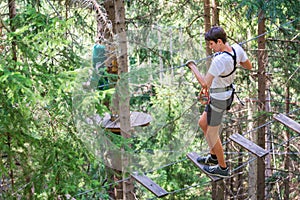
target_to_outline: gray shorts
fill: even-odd
[[[232,97],[226,100],[218,100],[211,97],[210,96],[210,101],[208,105],[206,106],[205,110],[207,113],[207,122],[209,126],[217,126],[221,124],[222,122],[223,115],[226,110],[229,110],[231,105],[233,101],[233,94]]]

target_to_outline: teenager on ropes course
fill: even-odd
[[[209,97],[207,103],[205,110],[199,120],[199,126],[203,131],[210,148],[210,154],[204,157],[198,157],[197,161],[200,163],[205,165],[204,170],[209,174],[214,176],[225,177],[229,177],[229,171],[224,158],[224,153],[221,141],[219,135],[219,131],[224,112],[230,109],[234,95],[234,88],[233,84],[235,75],[236,65],[239,64],[246,69],[251,70],[252,66],[245,52],[241,46],[237,44],[230,46],[227,42],[226,32],[221,27],[215,26],[210,29],[205,35],[205,40],[209,43],[209,47],[216,53],[212,60],[211,65],[206,75],[202,76],[199,72],[194,61],[188,61],[186,64],[192,71],[202,87],[200,94]]]

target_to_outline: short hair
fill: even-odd
[[[217,40],[220,39],[222,40],[224,44],[227,42],[227,37],[226,33],[223,28],[222,28],[218,26],[216,26],[212,27],[206,34],[205,32],[205,40],[209,41],[213,41],[217,43]]]

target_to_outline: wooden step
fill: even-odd
[[[150,178],[143,174],[142,175],[135,173],[130,175],[132,176],[132,177],[146,188],[159,198],[163,197],[169,194],[168,193],[168,192],[162,188],[150,179]]]
[[[207,172],[203,169],[204,165],[197,162],[197,158],[200,156],[195,152],[190,152],[192,153],[188,153],[187,156],[198,168],[206,174],[207,174],[210,179],[215,182],[221,180],[223,179],[221,178],[216,176],[212,176],[206,173]]]
[[[275,119],[286,126],[290,128],[298,133],[300,133],[300,124],[295,121],[292,119],[283,114],[280,113],[280,114],[274,116],[274,120]]]
[[[242,136],[243,135],[238,134],[234,133],[236,134],[232,134],[229,138],[238,144],[245,148],[252,153],[259,157],[262,157],[268,154],[268,151],[267,151],[251,141]]]

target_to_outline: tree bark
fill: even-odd
[[[216,199],[220,200],[224,199],[224,182],[222,181],[223,182],[212,183],[212,199]],[[211,23],[210,4],[210,0],[204,0],[204,16],[205,32],[207,32],[209,31],[211,27]],[[210,43],[206,42],[206,55],[208,56],[212,54],[212,50],[209,48],[209,44]],[[211,59],[209,57],[206,61],[206,70],[207,72],[209,68],[211,63]]]
[[[219,20],[219,4],[218,0],[212,0],[212,12],[213,10],[212,15],[212,25],[214,26],[218,26],[220,25]]]
[[[272,112],[271,103],[270,104],[271,100],[270,84],[271,76],[269,76],[267,80],[266,78],[266,91],[267,95],[266,100],[266,112]],[[266,178],[269,178],[271,175],[272,177],[271,162],[272,156],[271,154],[267,154],[265,157],[266,168],[265,173]],[[272,140],[271,129],[270,125],[268,125],[266,126],[266,130],[267,144],[266,142],[267,147],[266,147],[269,152],[271,151],[271,144]],[[265,196],[268,197],[269,195],[270,190],[271,188],[269,184],[266,189]]]
[[[284,159],[284,169],[288,171],[287,174],[286,178],[284,180],[284,199],[287,200],[289,199],[290,189],[290,185],[289,187],[290,181],[290,175],[289,171],[290,165],[290,157],[289,159],[290,146],[289,142],[286,143],[285,151],[286,153]],[[286,113],[289,113],[290,111],[290,89],[288,84],[287,83],[286,89],[286,93],[285,97],[286,101]],[[288,141],[290,140],[290,137],[289,130],[285,130],[287,131],[284,131],[285,135],[285,141]],[[289,75],[288,71],[288,66],[286,66],[285,70],[285,74],[288,75]]]
[[[16,5],[15,0],[8,0],[9,13],[10,23],[10,28],[12,32],[15,32],[16,28],[14,24],[13,23],[13,19],[16,15]],[[13,192],[14,190],[14,173],[12,165],[13,159],[13,157],[11,153],[9,153],[8,156],[8,162],[10,167],[10,171],[9,173],[11,181],[11,188]],[[14,65],[17,61],[17,47],[16,42],[14,37],[11,46],[12,44],[12,59],[16,62],[12,64]],[[11,134],[9,133],[7,133],[7,143],[9,151],[10,152],[12,152],[12,148],[11,145],[12,141]]]
[[[265,50],[266,42],[264,34],[263,36],[259,37],[258,40],[258,100],[259,98],[258,105],[258,109],[261,113],[265,112],[266,88],[266,84],[265,69],[267,58],[267,53]],[[263,158],[258,158],[257,161],[257,199],[260,200],[264,200],[265,198],[265,163]],[[265,33],[265,15],[263,10],[260,10],[258,16],[258,35]],[[263,127],[258,130],[258,137],[257,144],[261,147],[265,149],[265,137],[266,129],[264,125]],[[264,113],[258,120],[258,126],[262,126],[266,121],[266,116]]]
[[[115,4],[114,0],[105,0],[104,3],[104,7],[106,11],[108,19],[109,20],[111,21],[112,27],[112,33],[108,31],[107,30],[104,34],[104,38],[106,39],[105,47],[106,45],[106,60],[105,65],[107,68],[107,72],[113,74],[118,74],[118,64],[116,54],[116,46],[114,43],[114,38],[113,38],[116,33],[116,17]],[[117,101],[118,97],[117,93],[112,100],[112,105],[110,105],[110,109],[112,114],[111,116],[112,116],[111,120],[114,121],[118,115],[119,113],[119,106]],[[100,35],[100,34],[101,33],[97,34]]]
[[[204,0],[204,20],[205,28],[205,32],[208,32],[211,27],[210,12],[210,0]],[[211,55],[212,51],[209,47],[209,45],[210,44],[206,43],[206,56]],[[206,64],[206,70],[208,70],[210,66],[211,60],[212,59],[207,59]]]
[[[126,139],[130,137],[130,131],[131,127],[130,120],[130,109],[129,104],[130,96],[129,91],[128,78],[126,75],[128,72],[128,67],[127,44],[127,40],[125,18],[125,8],[124,1],[120,0],[114,0],[115,10],[115,28],[117,39],[117,55],[118,67],[119,83],[117,89],[118,97],[120,125],[121,135]],[[135,199],[133,183],[130,179],[127,181],[123,181],[123,199],[126,200],[126,199],[130,200]],[[125,177],[126,169],[124,168],[128,167],[129,162],[129,158],[126,154],[126,150],[122,149],[122,162],[123,180]]]
[[[253,200],[257,200],[256,190],[257,186],[257,178],[258,180],[257,171],[257,160],[255,160],[249,163],[249,170],[248,174],[249,174],[248,180],[249,184],[248,195],[249,193],[249,199]],[[248,130],[252,130],[254,126],[253,123],[253,114],[254,112],[257,108],[253,102],[249,101],[248,106],[248,122],[249,120],[248,126]],[[257,133],[255,132],[251,132],[250,135],[250,139],[253,141],[257,141]]]
[[[3,26],[2,21],[0,18],[0,37],[2,41],[3,39],[3,31],[2,31],[4,24]],[[0,52],[1,54],[4,48],[4,46],[2,45],[0,45]]]
[[[10,27],[12,32],[15,32],[16,28],[14,24],[13,23],[13,19],[16,15],[16,7],[15,0],[8,0],[9,12],[10,23]],[[12,44],[12,58],[16,63],[17,61],[17,52],[16,43],[15,39],[13,39]]]

